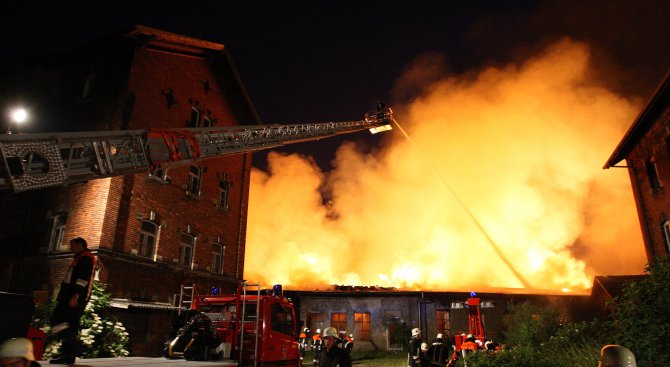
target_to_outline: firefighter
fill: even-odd
[[[322,348],[321,331],[318,327],[315,334],[312,337],[312,344],[311,346],[313,354],[313,363],[316,367],[317,366],[319,361],[319,354]]]
[[[634,355],[628,348],[618,345],[605,345],[601,350],[598,367],[636,367],[636,360]]]
[[[427,343],[423,342],[420,347],[420,363],[421,367],[429,367],[430,365],[430,361],[428,355],[429,347]]]
[[[26,338],[12,338],[3,342],[0,348],[0,367],[39,367],[40,365],[35,359],[33,351],[33,345],[31,341]]]
[[[468,334],[465,339],[465,340],[461,345],[461,355],[464,356],[479,349],[479,347],[474,336],[472,334]]]
[[[428,353],[428,357],[430,360],[430,362],[442,365],[445,365],[447,359],[449,355],[449,350],[447,346],[444,341],[443,334],[439,332],[436,337],[432,342],[432,344],[429,348]]]
[[[345,336],[344,350],[348,352],[347,353],[351,354],[352,350],[353,350],[354,340],[353,334],[349,334],[348,336]]]
[[[310,332],[309,328],[305,327],[301,333],[300,332],[299,341],[299,348],[301,356],[301,360],[304,359],[308,344],[308,336]]]
[[[80,320],[92,291],[94,271],[96,261],[95,257],[87,247],[87,243],[83,238],[79,237],[71,240],[69,244],[70,250],[75,256],[67,271],[58,294],[56,307],[51,317],[50,323],[52,332],[62,339],[61,356],[51,360],[49,364],[74,364],[79,348],[78,332]]]
[[[438,333],[432,343],[432,345],[436,346],[440,346],[444,344],[444,340],[443,335],[442,333]]]
[[[411,330],[411,338],[409,343],[408,354],[407,367],[421,367],[421,360],[420,349],[422,341],[421,338],[421,331],[418,327]]]
[[[323,336],[323,349],[320,354],[318,363],[319,367],[351,367],[352,365],[350,355],[344,350],[337,345],[338,333],[334,327],[328,327],[324,329]]]

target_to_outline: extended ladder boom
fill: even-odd
[[[0,189],[12,188],[14,192],[18,192],[114,176],[147,172],[157,169],[190,164],[209,158],[268,149],[284,145],[314,140],[368,129],[372,132],[389,130],[393,112],[386,104],[380,104],[376,111],[368,112],[362,120],[353,121],[282,125],[231,126],[212,128],[130,130],[124,131],[35,133],[0,135],[0,153],[2,160],[0,167]]]

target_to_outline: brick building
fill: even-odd
[[[247,153],[203,161],[195,165],[154,172],[94,180],[59,188],[51,188],[15,194],[0,192],[0,215],[4,223],[0,231],[0,291],[46,295],[56,291],[71,256],[68,252],[68,240],[81,235],[98,258],[98,279],[107,284],[122,317],[130,329],[134,354],[152,355],[161,352],[158,346],[164,341],[170,304],[182,284],[197,283],[200,288],[218,286],[231,291],[243,275],[251,154]],[[258,124],[259,119],[224,46],[142,26],[135,26],[131,30],[48,59],[14,62],[2,67],[0,100],[6,105],[20,101],[29,107],[33,119],[24,132],[106,130],[139,130],[149,128],[178,128]]]
[[[668,73],[648,103],[638,116],[610,157],[603,168],[620,167],[627,168],[630,176],[648,260],[658,256],[670,254],[670,73]],[[623,159],[627,160],[625,165],[618,165]]]

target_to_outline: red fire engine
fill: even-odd
[[[299,366],[300,362],[294,306],[290,299],[284,297],[281,285],[276,285],[270,290],[262,290],[259,284],[250,284],[243,282],[234,294],[218,294],[218,288],[208,295],[198,295],[194,287],[182,287],[182,304],[192,304],[187,314],[191,315],[172,341],[166,344],[164,355],[168,358],[184,358],[188,360],[233,360],[242,366]],[[184,295],[190,290],[193,296],[192,300]],[[255,292],[248,292],[249,287],[255,288]]]
[[[366,113],[363,120],[282,125],[227,126],[223,127],[155,130],[39,133],[17,134],[0,134],[0,188],[20,192],[115,176],[142,173],[154,173],[165,168],[189,164],[204,160],[228,155],[261,150],[365,130],[375,133],[391,129],[392,111],[388,105],[380,102],[376,110]],[[172,341],[165,348],[166,357],[204,360],[213,359],[230,359],[238,361],[238,365],[257,366],[299,366],[300,362],[296,331],[294,307],[290,300],[284,298],[280,288],[268,293],[259,289],[255,295],[246,293],[248,285],[244,282],[234,294],[191,295],[191,316]]]

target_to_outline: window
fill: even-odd
[[[274,303],[271,307],[270,311],[271,315],[271,330],[291,336],[295,336],[293,320],[293,316],[292,309],[284,307],[278,303]]]
[[[229,194],[232,183],[225,178],[226,177],[224,174],[224,179],[219,180],[219,192],[218,207],[222,209],[229,210]]]
[[[156,180],[162,183],[166,183],[170,182],[170,179],[167,174],[168,169],[166,168],[157,167],[151,171],[150,176],[151,178]]]
[[[198,166],[190,166],[189,171],[189,181],[187,189],[187,193],[192,195],[199,196],[200,194],[201,179],[202,171]]]
[[[366,312],[362,313],[354,312],[354,317],[356,336],[358,340],[370,340],[371,313]]]
[[[203,116],[203,120],[202,125],[203,128],[210,128],[214,126],[214,123],[211,117],[209,116]]]
[[[441,333],[445,336],[450,334],[450,310],[435,310],[435,320],[436,334]]]
[[[655,158],[651,157],[646,163],[646,169],[652,190],[655,192],[661,188],[661,184],[655,162]]]
[[[307,324],[311,331],[315,333],[317,329],[321,329],[322,332],[324,328],[324,314],[322,313],[310,312],[307,316]]]
[[[185,267],[191,268],[195,247],[195,236],[188,232],[180,232],[180,258],[179,263]]]
[[[52,222],[52,227],[50,239],[49,244],[49,251],[58,251],[62,248],[67,218],[67,213],[58,213],[53,217]]]
[[[347,323],[347,314],[343,312],[342,313],[338,312],[333,312],[335,313],[331,313],[331,326],[335,328],[339,331],[346,331]]]
[[[156,245],[156,241],[158,233],[159,225],[153,221],[149,220],[143,220],[141,224],[139,242],[139,250],[138,252],[140,256],[149,257],[154,257],[155,253]]]
[[[211,272],[218,274],[222,274],[223,270],[223,261],[225,250],[225,246],[221,242],[218,241],[213,244],[212,259],[212,265]]]
[[[194,128],[199,126],[200,117],[201,113],[199,108],[195,106],[193,106],[191,112],[189,124],[189,127]]]
[[[663,224],[663,229],[664,239],[666,250],[666,254],[670,254],[670,221],[665,221]]]

